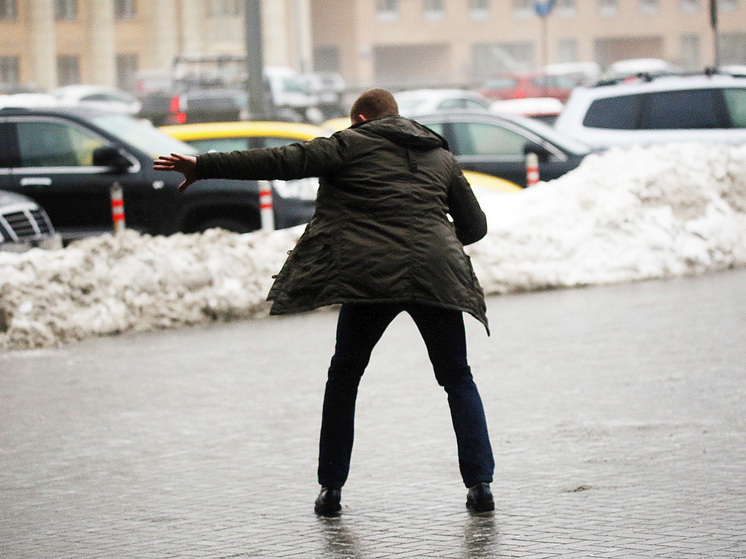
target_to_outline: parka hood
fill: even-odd
[[[404,148],[418,150],[429,150],[439,148],[448,149],[448,144],[443,137],[419,123],[404,117],[398,116],[384,116],[353,125],[352,128],[364,133],[373,133],[386,139]]]

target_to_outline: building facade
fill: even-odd
[[[186,54],[239,54],[245,52],[244,0],[0,0],[0,91],[25,88],[43,91],[59,85],[86,83],[114,86],[132,90],[140,73],[167,72],[175,56]],[[262,3],[263,51],[265,64],[291,67],[301,70],[310,69],[311,53],[308,0],[273,0]]]
[[[603,66],[620,59],[648,57],[664,59],[691,71],[713,65],[717,57],[722,64],[746,64],[746,0],[718,0],[718,41],[710,24],[710,0],[557,0],[548,17],[538,17],[534,0],[266,0],[262,2],[263,53],[265,65],[289,66],[299,71],[322,70],[339,72],[353,89],[376,85],[395,87],[474,84],[498,72],[537,68],[547,63],[593,61]],[[185,54],[245,53],[244,0],[0,0],[0,91],[24,87],[42,91],[61,84],[91,83],[135,89],[137,75],[168,71],[174,56]]]
[[[604,67],[614,61],[631,58],[660,58],[689,70],[698,70],[714,65],[716,40],[711,26],[709,0],[557,0],[548,16],[543,19],[536,14],[536,0],[312,0],[314,60],[317,67],[340,71],[351,83],[408,86],[444,84],[462,85],[476,83],[498,72],[533,69],[549,63],[593,61]],[[746,0],[718,0],[719,60],[722,64],[746,64]]]

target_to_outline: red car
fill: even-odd
[[[478,91],[483,95],[494,100],[502,100],[528,98],[547,97],[557,98],[563,102],[567,100],[575,85],[572,79],[565,76],[555,76],[534,72],[525,72],[521,73],[510,73],[500,74],[486,81]]]

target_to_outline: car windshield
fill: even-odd
[[[526,117],[514,116],[513,120],[525,128],[572,153],[580,155],[589,153],[593,148],[584,142],[575,138],[562,133],[550,126],[538,120]]]
[[[93,122],[98,126],[111,134],[121,138],[136,148],[154,158],[164,154],[177,153],[188,155],[197,155],[196,149],[160,131],[151,125],[123,115],[103,114],[93,117]]]

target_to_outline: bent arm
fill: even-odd
[[[457,236],[463,245],[473,244],[483,238],[487,232],[487,219],[469,183],[458,166],[454,165],[453,175],[448,193],[449,212],[453,220]]]

